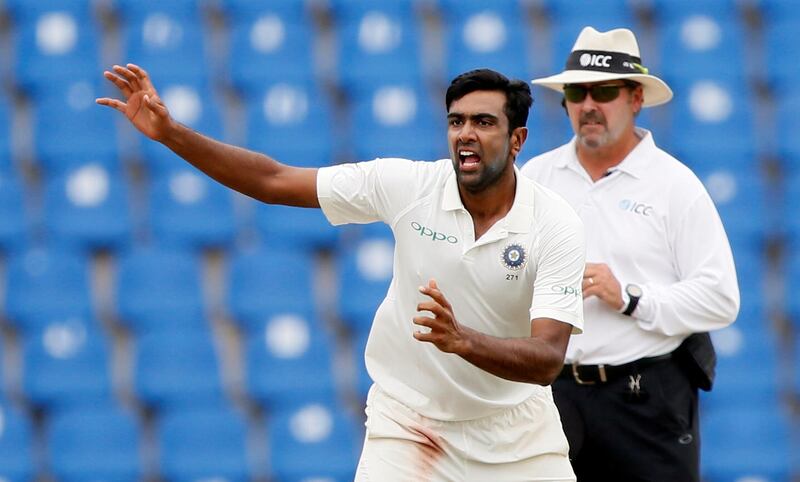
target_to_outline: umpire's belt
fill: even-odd
[[[622,365],[589,365],[565,364],[558,378],[561,379],[571,379],[580,385],[591,385],[609,382],[620,377],[635,374],[637,370],[647,366],[666,361],[672,357],[672,353],[668,353],[663,355],[636,360]]]

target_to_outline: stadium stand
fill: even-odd
[[[250,334],[245,341],[245,357],[246,387],[251,397],[260,404],[271,410],[284,410],[311,401],[323,400],[333,403],[337,394],[336,381],[332,367],[333,363],[332,342],[326,332],[320,328],[320,322],[291,315],[280,315],[271,318],[265,322],[260,332]]]
[[[367,160],[379,157],[397,157],[421,160],[436,160],[447,156],[446,146],[441,141],[446,133],[446,125],[437,114],[442,112],[441,103],[434,104],[430,98],[420,79],[406,81],[392,77],[381,82],[374,81],[371,87],[360,87],[352,97],[352,108],[353,116],[351,136],[351,144],[356,160]]]
[[[161,416],[158,425],[157,437],[160,449],[159,456],[160,472],[169,480],[180,482],[188,482],[200,480],[224,480],[230,482],[245,482],[252,479],[252,470],[247,447],[247,422],[244,416],[230,407],[224,406],[215,407],[185,408],[168,411]]]
[[[66,482],[78,482],[96,478],[111,482],[136,482],[142,480],[145,474],[145,469],[142,452],[143,433],[141,423],[133,412],[120,406],[116,403],[101,403],[89,407],[73,408],[55,411],[47,423],[46,437],[52,475]]]
[[[135,333],[143,333],[172,328],[198,330],[206,326],[207,315],[206,302],[203,296],[200,262],[196,253],[188,251],[180,251],[175,248],[144,247],[132,249],[121,254],[119,259],[116,295],[116,310],[121,322]]]
[[[15,171],[0,171],[0,251],[7,252],[19,249],[26,244],[30,227],[25,199],[25,189]]]
[[[445,81],[449,81],[460,73],[477,68],[492,68],[514,78],[527,79],[531,78],[532,68],[527,65],[530,29],[526,27],[521,3],[516,0],[508,0],[488,2],[463,2],[448,0],[441,0],[440,5],[444,26],[446,69]]]
[[[338,82],[348,92],[358,91],[362,89],[373,89],[376,84],[384,83],[387,78],[402,82],[417,79],[423,76],[421,35],[413,1],[372,2],[361,0],[333,0],[332,6],[338,43]]]
[[[14,70],[13,74],[14,82],[23,90],[35,95],[52,86],[61,84],[66,80],[84,77],[87,72],[94,72],[100,69],[100,50],[101,44],[100,25],[89,0],[44,0],[40,1],[16,0],[5,1],[5,7],[14,24],[13,47]]]
[[[49,176],[45,183],[44,201],[45,205],[44,228],[47,241],[52,245],[63,245],[86,251],[105,249],[119,250],[129,244],[133,230],[133,224],[129,202],[129,182],[118,170],[106,168],[102,163],[88,162]]]
[[[696,172],[716,203],[733,246],[743,303],[737,323],[712,335],[719,359],[716,389],[702,395],[703,482],[791,482],[800,480],[800,337],[800,217],[793,214],[800,199],[800,98],[796,53],[800,38],[800,12],[794,0],[595,0],[578,5],[570,0],[269,0],[7,0],[0,3],[0,212],[0,476],[7,482],[62,481],[206,480],[287,482],[352,480],[363,434],[363,403],[370,385],[363,353],[374,311],[385,295],[393,263],[389,228],[383,225],[332,228],[319,211],[267,206],[248,201],[207,180],[165,148],[130,131],[113,110],[96,107],[93,98],[115,92],[101,77],[113,63],[138,62],[152,74],[163,100],[177,120],[210,136],[237,142],[293,165],[315,167],[391,155],[433,160],[447,155],[442,89],[453,76],[469,68],[489,66],[523,79],[558,71],[580,28],[590,24],[602,30],[624,26],[636,29],[647,66],[667,80],[675,91],[674,101],[639,118],[671,152]],[[572,134],[556,93],[535,87],[528,141],[518,162],[567,141]]]
[[[5,397],[0,400],[0,412],[3,422],[0,432],[0,472],[4,478],[12,482],[31,482],[39,471],[36,460],[34,440],[36,436],[34,428],[29,416],[14,406]]]
[[[102,402],[109,402],[112,396],[111,366],[109,340],[97,329],[95,321],[71,317],[49,323],[42,331],[28,334],[22,339],[22,391],[32,405],[52,410],[67,407],[93,405]]]
[[[246,144],[248,148],[261,152],[269,153],[272,157],[288,164],[305,167],[318,167],[334,164],[334,131],[331,101],[313,79],[303,79],[299,81],[290,79],[273,80],[255,85],[252,90],[245,91],[244,98],[247,123]],[[303,139],[302,143],[287,143],[286,139]]]
[[[233,243],[236,232],[236,218],[234,212],[234,194],[230,191],[193,168],[185,166],[181,166],[170,171],[162,173],[152,180],[148,202],[150,225],[153,237],[161,246],[173,246],[179,249],[190,249],[220,248],[229,246]]]
[[[352,420],[340,406],[317,401],[278,412],[268,419],[267,426],[270,445],[270,469],[278,480],[290,482],[319,479],[343,482],[353,479],[358,456],[359,439]]]
[[[277,81],[303,81],[315,77],[318,71],[314,62],[313,51],[315,30],[309,9],[300,1],[255,2],[244,0],[222,0],[221,7],[229,24],[230,53],[227,60],[227,71],[230,83],[242,92],[253,92],[258,90],[259,86]]]

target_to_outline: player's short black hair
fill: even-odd
[[[453,102],[475,91],[499,91],[504,93],[506,97],[504,111],[509,121],[509,133],[517,128],[526,126],[529,111],[533,101],[530,88],[526,82],[519,80],[511,80],[502,74],[490,69],[476,69],[459,75],[453,79],[446,93],[446,107],[448,111]]]

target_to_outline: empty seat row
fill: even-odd
[[[310,480],[315,477],[338,482],[352,480],[360,435],[353,418],[340,406],[323,403],[311,403],[276,413],[262,421],[250,421],[244,414],[230,406],[204,407],[168,411],[160,415],[155,424],[156,458],[150,462],[143,420],[134,412],[116,404],[101,404],[88,408],[70,408],[53,413],[44,423],[42,454],[38,453],[35,442],[37,429],[27,415],[6,401],[0,401],[0,414],[4,423],[0,432],[0,472],[9,482],[27,482],[46,475],[65,481],[96,480],[100,479],[116,482],[133,482],[157,475],[175,481],[214,479],[243,482],[265,476],[288,481]],[[254,444],[252,434],[260,431],[266,435],[266,443]],[[258,453],[266,445],[266,453]]]

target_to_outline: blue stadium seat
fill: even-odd
[[[64,249],[56,251],[37,248],[15,253],[9,257],[6,267],[6,280],[5,305],[7,317],[23,331],[33,331],[44,326],[49,320],[57,319],[65,314],[74,315],[84,318],[91,317],[93,310],[89,277],[89,260],[84,255]]]
[[[582,4],[580,8],[575,8],[574,3],[567,0],[547,0],[545,5],[549,15],[551,28],[549,66],[545,70],[544,75],[550,75],[564,70],[565,63],[579,34],[584,27],[591,26],[600,31],[607,31],[618,28],[627,28],[633,30],[640,38],[643,34],[633,10],[629,6],[627,0],[605,0],[586,2]],[[646,67],[652,68],[654,57],[647,50],[647,44],[638,38],[641,56]]]
[[[154,179],[150,187],[149,204],[149,216],[152,233],[159,244],[181,248],[199,249],[231,246],[236,232],[236,224],[234,214],[234,192],[225,187],[191,167],[187,166],[162,173]]]
[[[13,171],[0,172],[0,251],[7,252],[21,249],[27,242],[29,226],[27,206],[23,184]]]
[[[769,324],[763,320],[743,320],[723,329],[710,333],[717,353],[717,377],[712,391],[703,394],[703,401],[709,413],[724,409],[752,410],[761,407],[778,407],[780,400],[780,387],[781,373],[778,354],[778,345],[769,330]],[[746,328],[746,324],[754,324],[761,327]]]
[[[244,0],[223,0],[220,7],[228,14],[230,42],[228,69],[231,83],[243,92],[256,92],[259,86],[277,81],[300,81],[314,77],[317,70],[313,55],[313,39],[315,31],[308,11],[302,1],[255,2]]]
[[[0,176],[13,170],[12,147],[12,123],[13,109],[6,95],[0,91]]]
[[[356,160],[369,160],[379,157],[401,157],[419,160],[436,160],[447,156],[447,152],[445,111],[441,104],[435,104],[421,83],[396,81],[392,79],[382,84],[376,83],[373,88],[359,90],[352,100],[353,108],[353,125],[350,137]]]
[[[99,72],[100,45],[99,24],[93,13],[91,1],[87,0],[44,0],[33,2],[22,0],[8,0],[6,6],[14,24],[15,80],[18,86],[29,93],[35,95],[45,89],[62,84],[64,81],[85,76],[87,72]]]
[[[353,92],[363,88],[370,88],[377,83],[384,83],[391,80],[410,80],[424,77],[422,58],[421,32],[416,19],[413,2],[374,2],[359,0],[334,2],[335,29],[338,35],[338,73],[341,86],[348,92]]]
[[[669,15],[667,20],[662,23],[659,38],[659,57],[662,61],[658,71],[663,79],[674,88],[684,84],[707,72],[719,78],[730,78],[737,82],[743,82],[746,64],[745,48],[746,36],[744,27],[740,18],[729,8],[717,9],[705,2],[691,2],[692,6],[677,14]]]
[[[701,453],[701,464],[704,480],[711,482],[741,482],[747,480],[772,481],[777,482],[790,480],[792,453],[790,418],[779,406],[764,406],[748,410],[729,408],[708,413],[701,423],[703,446]]]
[[[268,82],[245,97],[246,105],[247,127],[246,146],[253,150],[264,153],[286,164],[301,167],[319,167],[332,164],[334,160],[334,145],[331,106],[326,94],[310,81],[290,81]],[[288,138],[296,141],[287,142]]]
[[[375,237],[362,240],[354,246],[339,252],[337,258],[337,271],[340,287],[348,287],[339,291],[339,315],[350,328],[356,331],[368,331],[372,325],[373,318],[378,307],[386,296],[392,278],[394,246],[392,239],[387,237]]]
[[[133,229],[129,201],[128,180],[117,171],[107,169],[102,163],[88,163],[48,177],[45,183],[45,207],[44,226],[48,241],[58,245],[66,245],[79,249],[120,249],[130,242]]]
[[[531,42],[525,15],[520,2],[516,0],[508,0],[488,2],[462,2],[446,0],[441,2],[445,33],[445,52],[446,66],[445,75],[448,82],[461,73],[478,68],[490,68],[498,71],[509,77],[527,80],[531,78],[532,66],[528,65],[529,55],[527,49]]]
[[[269,246],[279,246],[303,250],[309,253],[315,250],[334,249],[338,238],[337,228],[330,224],[320,209],[312,209],[263,204],[257,204],[255,212],[255,219],[256,225],[265,242]]]
[[[201,480],[224,480],[228,482],[246,482],[252,479],[252,469],[248,454],[247,441],[247,427],[245,417],[233,409],[224,405],[213,408],[202,408],[190,407],[166,411],[160,418],[157,425],[157,437],[160,448],[159,464],[161,474],[168,480],[176,482],[195,482]]]
[[[277,315],[267,320],[260,331],[249,334],[246,341],[246,386],[251,397],[270,410],[279,410],[298,405],[306,401],[323,400],[335,400],[336,390],[333,368],[332,341],[321,327],[322,321],[304,318],[294,315]]]
[[[9,482],[33,482],[39,474],[39,469],[34,453],[35,440],[33,424],[27,415],[12,405],[8,400],[0,398],[0,416],[3,422],[0,431],[0,475]]]
[[[800,129],[800,119],[797,113],[800,108],[800,83],[793,82],[792,90],[786,91],[775,90],[779,98],[775,105],[776,113],[775,126],[776,130],[777,152],[783,162],[784,172],[792,177],[788,185],[791,193],[794,188],[800,175],[800,139],[796,134]],[[797,26],[800,30],[800,21]]]
[[[82,77],[66,81],[60,80],[58,86],[32,98],[33,114],[33,142],[37,161],[47,173],[57,173],[90,162],[98,162],[110,169],[117,169],[121,168],[115,123],[119,114],[111,109],[98,107],[94,99],[106,94],[100,89],[96,80]]]
[[[789,242],[791,247],[799,246],[800,240],[800,219],[796,216],[792,214],[797,207],[797,202],[800,197],[800,169],[786,179],[785,190],[783,194],[782,207],[780,211],[782,222],[782,226],[785,231],[786,240]]]
[[[758,140],[758,127],[754,117],[753,94],[743,82],[712,76],[696,77],[690,86],[683,89],[675,89],[675,97],[669,105],[671,113],[670,135],[665,143],[669,152],[685,162],[689,159],[703,159],[707,162],[722,162],[727,159],[749,161],[751,169],[755,167],[756,155],[759,149]]]
[[[111,400],[112,392],[110,342],[98,327],[99,323],[95,320],[76,318],[68,318],[63,320],[55,320],[40,332],[26,334],[22,340],[23,368],[22,385],[23,392],[33,405],[42,408],[50,408],[90,405]]]
[[[303,319],[313,319],[317,313],[313,280],[315,271],[313,256],[303,251],[278,247],[262,246],[255,249],[234,251],[228,265],[227,304],[234,319],[249,334],[260,333],[266,322],[272,318],[286,315],[299,317]]]
[[[788,252],[785,264],[785,294],[785,306],[787,313],[794,322],[796,326],[800,326],[800,299],[792,294],[800,291],[800,254],[795,250]],[[797,246],[797,241],[789,245],[791,247]]]
[[[763,330],[762,324],[766,316],[765,312],[768,306],[773,306],[776,301],[776,291],[770,288],[769,280],[767,275],[770,268],[766,250],[761,246],[743,243],[732,242],[732,247],[740,293],[740,309],[737,321],[737,326],[744,331],[755,328],[759,331]],[[747,323],[757,321],[757,323]]]
[[[147,70],[154,78],[164,82],[210,77],[212,64],[206,41],[207,33],[205,29],[203,15],[197,0],[184,0],[167,2],[155,0],[116,0],[116,5],[122,21],[125,49],[124,61],[138,64]]]
[[[135,414],[112,403],[78,409],[57,410],[48,421],[46,431],[49,465],[53,474],[61,482],[78,482],[90,480],[102,480],[108,482],[136,482],[142,480],[145,473],[143,459],[141,452],[142,428]]]
[[[800,42],[800,15],[796,14],[792,15],[782,11],[780,15],[776,15],[765,22],[764,31],[764,47],[762,64],[764,68],[763,79],[771,90],[777,95],[783,97],[784,93],[791,89],[796,89],[800,76],[794,65],[792,54]],[[797,11],[796,5],[792,5],[791,11]]]
[[[148,406],[160,410],[207,406],[218,406],[225,401],[221,377],[221,370],[211,331],[162,330],[137,336],[135,341],[136,349],[134,375],[134,391],[136,396]]]
[[[224,132],[221,100],[208,81],[201,78],[183,79],[157,78],[159,94],[162,100],[176,120],[196,131],[216,139],[223,139]],[[187,162],[181,159],[177,155],[160,143],[141,137],[141,153],[146,166],[152,175],[161,175],[165,172],[188,166]]]
[[[704,184],[715,204],[725,227],[729,240],[733,246],[745,249],[757,247],[762,249],[772,227],[777,225],[776,215],[771,215],[767,208],[768,194],[767,184],[757,173],[734,167],[723,167],[708,169],[703,166],[696,166],[698,176]]]
[[[353,479],[358,458],[358,450],[361,440],[356,431],[354,422],[340,406],[315,403],[279,412],[267,420],[268,437],[270,448],[270,466],[273,477],[277,480],[288,482],[298,482],[317,478],[339,482],[349,481]]]
[[[207,326],[205,300],[203,296],[200,261],[199,256],[191,252],[155,247],[133,248],[121,256],[118,267],[118,280],[116,293],[117,305],[117,313],[123,323],[137,333],[142,333],[164,329],[204,330]]]
[[[766,22],[773,22],[783,20],[800,20],[800,11],[798,11],[795,4],[790,0],[749,0],[744,4],[754,6]]]

